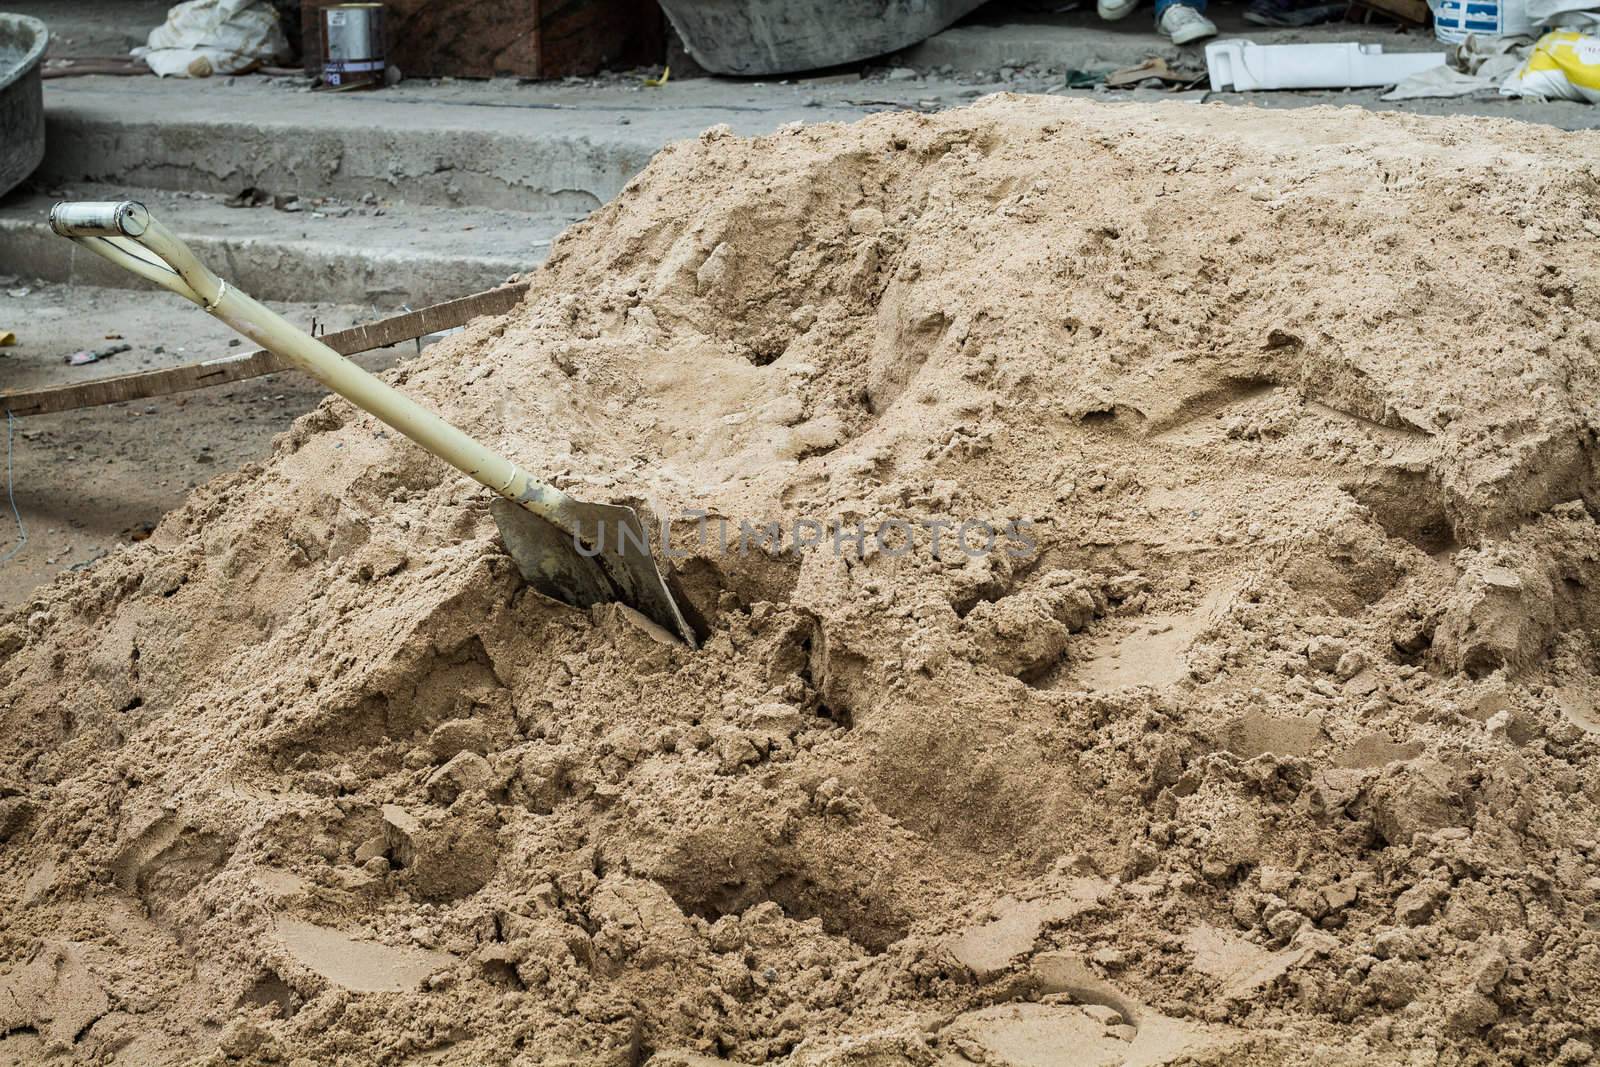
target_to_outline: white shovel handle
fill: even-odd
[[[51,209],[51,229],[112,262],[195,303],[260,345],[282,356],[338,394],[493,491],[567,531],[577,528],[570,511],[574,502],[561,491],[538,482],[510,460],[493,451],[243,293],[223,282],[197,259],[187,246],[137,202],[62,202]]]

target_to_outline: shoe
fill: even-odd
[[[1244,14],[1245,20],[1257,25],[1275,27],[1300,27],[1314,25],[1342,19],[1348,7],[1346,2],[1330,3],[1326,0],[1252,0]]]
[[[1107,21],[1114,21],[1121,20],[1134,12],[1138,5],[1138,0],[1097,0],[1096,10],[1101,19]]]
[[[1176,44],[1181,45],[1216,35],[1218,31],[1217,26],[1194,8],[1181,4],[1173,4],[1164,11],[1157,23],[1157,29]]]

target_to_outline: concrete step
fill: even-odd
[[[75,184],[54,194],[16,194],[0,202],[0,260],[11,272],[48,281],[129,288],[147,284],[48,229],[48,209],[57,199],[142,201],[223,278],[258,299],[419,306],[480,291],[543,262],[552,241],[573,217],[475,208],[430,208],[404,204],[331,202],[290,213],[269,207],[229,208],[217,196],[93,184]]]
[[[53,79],[45,84],[48,153],[37,179],[47,185],[98,181],[227,195],[251,185],[281,194],[328,195],[354,200],[367,193],[420,206],[476,206],[520,212],[582,214],[611,199],[663,146],[723,123],[740,135],[764,134],[793,122],[853,121],[871,113],[901,108],[935,112],[995,91],[1049,92],[1110,102],[1172,99],[1171,94],[1142,90],[1109,91],[1065,90],[1065,70],[1116,70],[1157,54],[1198,74],[1203,68],[1203,42],[1179,48],[1153,32],[1148,8],[1114,24],[1099,21],[1091,4],[1069,12],[987,24],[982,7],[974,18],[884,62],[899,66],[761,82],[703,77],[647,88],[637,75],[616,75],[575,83],[520,84],[512,78],[481,81],[413,80],[373,93],[312,93],[305,78],[252,76],[191,80],[94,76]],[[1272,108],[1346,104],[1430,114],[1472,111],[1584,128],[1600,125],[1600,107],[1480,99],[1379,103],[1380,90],[1212,95],[1208,98]],[[1216,5],[1213,13],[1225,36],[1242,34],[1259,43],[1340,40],[1380,43],[1390,51],[1440,48],[1430,35],[1348,23],[1281,31],[1248,26],[1237,3]],[[71,7],[71,0],[26,0],[34,9]]]
[[[739,133],[762,133],[793,120],[852,119],[882,106],[808,101],[806,84],[785,86],[775,93],[710,81],[674,83],[642,96],[637,82],[588,88],[556,85],[522,86],[506,79],[475,83],[410,83],[373,93],[313,93],[293,79],[253,77],[193,81],[93,76],[50,80],[45,91],[48,154],[35,179],[48,183],[95,181],[226,194],[254,185],[277,193],[357,198],[368,193],[430,206],[475,206],[538,213],[585,213],[614,196],[662,146],[727,121]]]

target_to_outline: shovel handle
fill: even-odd
[[[49,223],[54,233],[68,238],[123,236],[138,238],[148,228],[149,214],[144,205],[131,201],[117,202],[64,202],[56,204],[50,212]]]
[[[264,348],[279,354],[338,394],[493,491],[568,531],[574,529],[571,499],[557,489],[538,482],[516,464],[493,451],[236,288],[230,287],[199,262],[190,249],[138,202],[73,202],[56,204],[50,215],[52,229],[107,259],[190,300]]]
[[[222,280],[203,265],[185,245],[137,201],[114,202],[60,202],[52,208],[49,219],[52,230],[112,262],[212,311],[226,288]]]

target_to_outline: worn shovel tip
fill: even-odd
[[[675,601],[648,547],[650,541],[634,510],[624,506],[573,502],[571,529],[565,529],[503,498],[491,501],[491,511],[508,551],[526,581],[543,594],[580,608],[615,602],[627,605],[695,649],[698,640]]]

